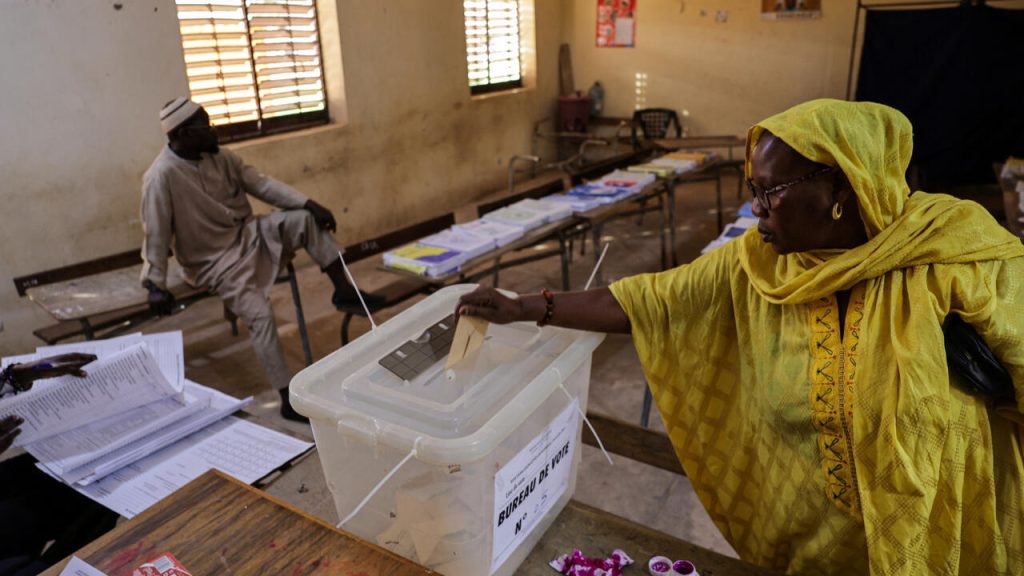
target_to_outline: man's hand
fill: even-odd
[[[80,377],[86,376],[86,372],[82,370],[83,366],[97,360],[96,356],[92,354],[76,353],[69,353],[40,359],[32,362],[14,364],[11,369],[15,387],[20,391],[29,390],[35,380],[50,378],[66,375],[72,375]]]
[[[505,324],[513,322],[526,320],[524,308],[522,300],[509,298],[493,288],[481,286],[460,298],[456,306],[456,317],[463,315],[478,317],[496,324]]]
[[[0,420],[0,454],[6,451],[12,444],[15,439],[21,432],[20,425],[24,422],[21,418],[15,415],[10,415]]]
[[[304,208],[311,213],[317,225],[320,229],[332,232],[336,231],[336,222],[332,213],[326,208],[311,199],[305,203]]]
[[[148,304],[151,312],[160,316],[170,316],[176,305],[175,299],[172,293],[167,290],[158,287],[147,279],[142,285],[148,290]]]

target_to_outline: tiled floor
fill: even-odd
[[[619,457],[610,467],[598,451],[585,446],[575,498],[719,552],[736,556],[702,508],[686,478]],[[186,346],[186,375],[191,379],[238,396],[257,395],[250,411],[298,432],[309,434],[309,427],[285,421],[278,416],[278,398],[265,381],[242,326],[240,336],[232,336],[228,324],[222,319],[220,303],[210,298],[176,316],[147,326],[145,331],[183,329]],[[628,420],[639,420],[644,382],[636,355],[628,336],[609,336],[595,354],[590,387],[590,410]],[[604,240],[611,244],[602,269],[605,281],[659,269],[660,247],[656,214],[649,214],[639,227],[636,218],[619,220],[606,226]],[[717,236],[713,183],[695,183],[677,189],[677,236],[679,262],[686,262],[697,256],[702,247]],[[329,305],[330,283],[305,256],[298,261],[302,298],[315,359],[337,349],[341,316]],[[269,487],[269,492],[319,517],[336,523],[337,514],[314,454],[301,466],[291,470]],[[552,258],[501,272],[501,287],[521,292],[535,292],[542,288],[560,286],[559,260]],[[298,370],[302,364],[302,352],[288,286],[279,284],[272,292],[282,340],[291,365]],[[389,273],[378,270],[371,261],[352,266],[361,287],[369,290],[387,281]],[[573,287],[583,287],[593,267],[593,248],[588,241],[586,257],[575,256],[571,272]],[[737,181],[731,176],[724,178],[725,222],[733,221],[737,204]],[[352,322],[353,338],[367,331],[370,325],[364,318]],[[410,302],[375,316],[379,324],[414,303]],[[652,426],[663,429],[657,414],[653,414]]]

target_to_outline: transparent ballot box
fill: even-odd
[[[476,286],[461,285],[444,288],[298,374],[291,383],[291,400],[297,411],[309,417],[328,485],[346,530],[447,576],[511,575],[573,495],[580,456],[581,415],[586,411],[592,354],[604,335],[522,323],[489,326],[481,347],[447,370],[445,366],[456,322],[452,316],[458,298]]]

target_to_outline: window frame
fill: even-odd
[[[519,76],[516,80],[493,82],[469,86],[471,97],[518,90],[526,87],[525,77],[526,73],[523,58],[523,5],[521,0],[508,0],[516,3],[516,31],[515,35],[517,46],[516,57],[519,67]],[[466,79],[468,84],[469,79],[468,58],[469,54],[468,50],[469,30],[464,24],[464,36],[467,60],[467,70]],[[466,7],[464,1],[463,8],[464,21],[469,19],[466,15]],[[485,17],[485,21],[489,26],[489,17]],[[489,56],[487,62],[489,69],[490,61]],[[489,35],[486,42],[489,47]],[[483,0],[485,4],[490,0]]]
[[[323,96],[323,109],[317,111],[283,115],[264,119],[259,89],[259,84],[248,7],[248,0],[241,0],[240,6],[245,26],[245,35],[248,41],[247,47],[249,63],[252,69],[254,94],[258,118],[254,120],[214,125],[218,136],[218,142],[223,144],[248,140],[324,125],[330,123],[329,99],[323,55],[320,13],[317,0],[311,2],[315,27],[318,65]],[[178,14],[178,5],[175,0],[176,16],[179,27],[179,43],[185,53],[184,39],[180,33],[181,19]],[[192,98],[191,85],[188,91]],[[190,83],[186,72],[186,81]]]

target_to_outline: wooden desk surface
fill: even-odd
[[[128,267],[56,283],[48,284],[27,289],[26,293],[28,297],[58,321],[74,320],[128,307],[147,303],[148,293],[141,285],[140,277],[142,264],[136,266]],[[169,260],[168,287],[176,297],[197,292],[194,288],[187,285],[182,278],[179,265],[173,260]]]
[[[194,575],[230,574],[237,575],[332,575],[397,576],[435,574],[379,547],[358,539],[216,471],[210,471],[133,519],[124,523],[75,554],[110,576],[129,576],[135,567],[165,552],[170,552]],[[44,572],[44,576],[58,576],[67,559]]]

